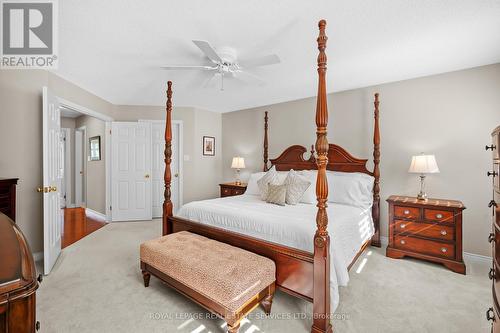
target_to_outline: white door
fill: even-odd
[[[127,122],[113,122],[111,135],[112,139],[112,208],[112,221],[144,220],[148,220],[152,218],[151,186],[151,124],[144,122],[135,123]]]
[[[164,159],[165,139],[164,135],[165,131],[165,122],[153,122],[152,127],[152,201],[153,217],[161,217],[163,212],[164,192],[164,176],[165,164]],[[176,122],[172,124],[172,155],[171,170],[172,174],[171,191],[171,198],[173,205],[174,213],[179,209],[181,204],[180,191],[180,137],[181,134],[180,123]]]
[[[62,147],[60,137],[61,133],[60,126],[60,112],[59,103],[57,97],[48,91],[47,87],[43,87],[43,190],[43,213],[44,219],[43,223],[44,237],[44,274],[49,274],[61,252],[61,229],[63,222],[63,211],[60,207],[61,198],[60,197],[64,166],[64,162],[62,156]]]
[[[83,165],[84,161],[83,156],[83,131],[79,130],[75,130],[75,207],[81,207],[83,203],[83,174],[84,170]]]

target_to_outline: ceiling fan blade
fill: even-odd
[[[214,87],[216,81],[220,78],[220,73],[216,72],[210,77],[211,78],[206,79],[202,85],[203,88],[210,88]],[[216,79],[217,77],[217,80]]]
[[[280,58],[275,54],[270,54],[272,55],[268,55],[255,58],[251,59],[242,60],[238,62],[238,65],[242,68],[247,68],[263,66],[269,65],[276,64],[281,62]]]
[[[207,66],[187,65],[182,65],[176,66],[178,65],[175,65],[171,66],[160,66],[160,68],[167,70],[214,70],[218,68],[216,67]]]
[[[263,80],[259,77],[253,74],[251,74],[245,71],[240,71],[242,70],[234,72],[234,77],[237,79],[247,83],[256,83],[259,85],[265,85],[265,81]]]
[[[220,57],[212,46],[207,41],[193,40],[193,42],[212,62],[217,63],[222,63],[223,61],[221,57]]]

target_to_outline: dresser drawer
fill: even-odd
[[[396,235],[394,238],[394,247],[404,250],[421,253],[448,258],[455,258],[455,245],[451,244],[428,240],[421,239],[407,236]]]
[[[232,190],[229,188],[221,188],[221,197],[231,196],[232,194]]]
[[[232,195],[242,195],[245,191],[242,189],[233,189],[232,193],[234,194]]]
[[[394,225],[395,229],[394,232],[398,234],[402,233],[406,233],[415,234],[424,237],[435,238],[441,240],[446,240],[450,241],[454,240],[455,231],[453,227],[445,226],[438,225],[434,224],[421,223],[396,220]]]
[[[394,216],[399,217],[414,219],[418,219],[420,215],[420,209],[415,207],[399,206],[394,206]]]
[[[434,221],[448,223],[453,223],[454,221],[454,215],[453,211],[442,210],[432,209],[424,209],[424,219],[431,221]]]

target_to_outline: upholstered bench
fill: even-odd
[[[145,288],[149,285],[150,275],[153,275],[213,313],[223,318],[226,322],[230,333],[238,332],[241,320],[256,307],[261,303],[266,314],[270,313],[275,287],[275,265],[272,260],[250,252],[192,233],[182,231],[145,242],[140,247],[140,254],[141,266]]]

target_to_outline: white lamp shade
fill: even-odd
[[[419,173],[423,174],[430,173],[439,173],[439,169],[434,155],[419,155],[414,157],[413,155],[410,167],[408,171],[410,173]]]
[[[231,168],[238,169],[243,169],[245,168],[245,164],[244,159],[243,157],[233,157]]]

